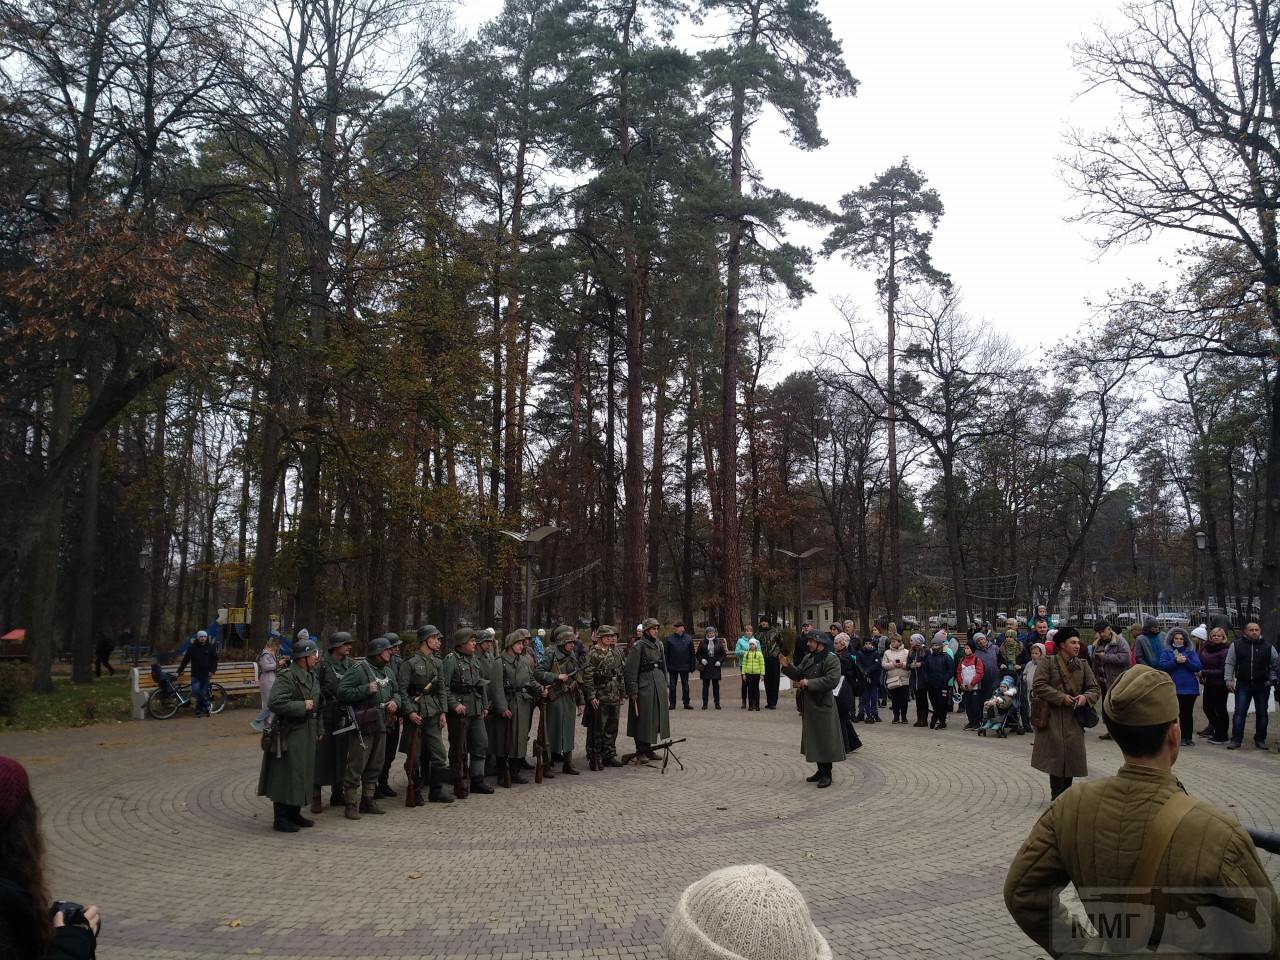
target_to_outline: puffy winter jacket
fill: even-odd
[[[1200,689],[1197,674],[1202,666],[1200,658],[1194,649],[1188,646],[1180,648],[1165,647],[1160,656],[1160,668],[1169,674],[1174,682],[1176,693],[1180,695],[1197,695]],[[1176,652],[1181,652],[1185,658],[1185,662],[1180,664],[1176,662],[1175,656]]]
[[[885,673],[885,685],[887,689],[895,689],[908,683],[908,666],[909,651],[903,647],[895,650],[890,648],[885,650],[881,658],[881,665]]]
[[[927,690],[946,690],[953,675],[953,666],[952,659],[945,652],[931,652],[926,657],[923,668]]]

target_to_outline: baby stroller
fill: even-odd
[[[984,720],[977,730],[979,736],[985,737],[993,730],[997,737],[1002,739],[1006,738],[1011,730],[1019,735],[1023,734],[1019,708],[1020,698],[1016,685],[1009,676],[1001,684],[1001,688],[1007,690],[1008,705],[996,706],[994,717],[985,716],[986,708],[984,704]]]

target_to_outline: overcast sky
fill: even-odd
[[[828,146],[810,154],[791,147],[774,119],[766,116],[752,134],[751,157],[771,186],[834,206],[842,194],[863,185],[906,156],[940,194],[947,210],[933,243],[934,262],[962,289],[968,312],[1007,332],[1025,346],[1050,348],[1090,316],[1085,302],[1133,280],[1158,281],[1167,277],[1175,243],[1170,238],[1099,256],[1086,225],[1066,222],[1077,206],[1062,178],[1060,161],[1067,126],[1103,127],[1116,112],[1109,94],[1082,94],[1082,83],[1071,62],[1070,44],[1093,32],[1097,22],[1117,19],[1121,0],[1073,0],[1069,3],[1035,3],[1024,0],[915,0],[909,3],[828,0],[822,4],[860,88],[857,97],[825,103],[821,119]],[[789,355],[779,357],[783,367],[800,365],[803,346],[840,323],[830,301],[851,295],[864,313],[877,311],[871,276],[835,259],[819,262],[812,278],[816,293],[785,318]],[[501,0],[472,0],[460,9],[459,22],[472,28],[501,9]]]

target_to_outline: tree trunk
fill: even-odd
[[[27,636],[34,676],[33,692],[48,693],[53,690],[51,671],[54,654],[61,536],[64,500],[61,495],[49,500],[35,519],[39,537],[33,552],[31,618]],[[56,374],[50,411],[48,437],[48,459],[52,461],[65,443],[70,424],[72,379],[71,371],[64,367]]]
[[[80,537],[78,555],[73,636],[73,683],[92,683],[95,654],[94,603],[96,568],[96,546],[99,534],[98,523],[100,480],[103,455],[102,440],[98,440],[93,445],[87,458],[83,482]]]

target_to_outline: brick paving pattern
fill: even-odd
[[[800,887],[837,958],[1023,958],[1037,953],[1004,912],[1000,891],[1008,861],[1048,801],[1047,779],[1030,768],[1031,736],[984,740],[956,728],[935,732],[888,724],[858,727],[867,746],[835,769],[835,786],[821,792],[802,780],[812,769],[798,756],[799,722],[789,699],[774,712],[745,713],[730,699],[724,711],[676,710],[671,722],[686,769],[626,768],[584,774],[412,811],[389,799],[389,815],[350,822],[330,807],[312,830],[293,835],[273,833],[269,801],[255,796],[259,754],[246,709],[205,720],[150,721],[0,737],[0,751],[26,763],[44,814],[54,896],[101,904],[106,919],[98,954],[103,960],[225,960],[229,958],[520,958],[524,960],[659,958],[664,921],[680,889],[714,867],[759,861],[784,872]],[[1246,824],[1280,831],[1280,798],[1274,788],[1280,755],[1247,749],[1232,753],[1202,744],[1184,752],[1176,769],[1191,793],[1232,810]],[[1087,734],[1091,769],[1104,776],[1121,762],[1113,744],[1096,740],[1101,728]],[[1280,857],[1262,855],[1272,879],[1280,877]]]

